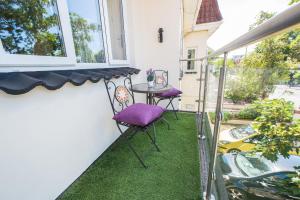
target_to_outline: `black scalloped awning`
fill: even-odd
[[[118,78],[122,76],[125,76],[134,74],[138,74],[140,70],[135,68],[125,67],[118,68],[114,68],[92,69],[68,70],[46,71],[24,72],[20,72],[0,73],[0,90],[2,90],[9,94],[16,95],[24,94],[28,92],[37,86],[43,86],[50,90],[55,90],[60,88],[67,82],[69,82],[76,86],[79,86],[83,84],[88,80],[94,83],[98,82],[102,79],[108,80],[114,78]]]

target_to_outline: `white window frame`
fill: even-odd
[[[74,47],[75,63],[78,66],[80,66],[80,68],[108,68],[109,66],[109,58],[107,40],[107,31],[105,22],[106,20],[105,14],[103,10],[104,10],[104,1],[102,0],[98,0],[100,17],[102,29],[103,47],[104,47],[105,57],[105,62],[103,63],[78,63],[76,57],[75,47]],[[68,20],[69,18],[69,10],[68,12]],[[71,30],[71,35],[72,33],[72,28]],[[72,36],[72,41],[73,39],[73,34]],[[70,25],[71,27],[71,23],[70,21]],[[64,0],[66,1],[68,0]],[[73,45],[74,46],[74,42]]]
[[[66,57],[46,56],[32,55],[10,54],[6,52],[3,47],[0,40],[0,66],[57,66],[76,65],[76,58],[75,51],[69,17],[68,8],[66,0],[57,0],[57,5],[59,17],[60,24],[62,32],[65,50],[66,52]]]
[[[124,26],[125,42],[126,59],[124,60],[119,60],[113,59],[112,53],[112,49],[110,33],[110,29],[108,12],[108,8],[107,1],[110,1],[108,0],[103,0],[103,5],[104,9],[103,10],[105,22],[106,32],[106,37],[108,54],[109,62],[112,65],[120,65],[129,64],[129,60],[130,56],[129,51],[128,29],[128,25],[126,0],[121,0],[122,2],[123,21]]]
[[[189,47],[191,48],[187,48],[186,53],[188,59],[188,54],[189,50],[195,50],[195,58],[193,59],[196,59],[197,55],[197,48],[195,47]],[[187,61],[186,69],[187,71],[192,72],[196,71],[196,61],[194,61],[194,69],[188,69],[188,63]]]

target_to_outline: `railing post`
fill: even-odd
[[[203,133],[203,131],[204,115],[206,111],[207,92],[208,83],[209,67],[208,59],[206,59],[205,71],[204,86],[203,97],[202,108],[202,112],[200,122],[200,135],[201,139],[205,139],[205,137]]]
[[[214,129],[212,147],[212,152],[209,164],[209,169],[207,186],[206,195],[206,200],[210,200],[211,199],[212,187],[214,170],[216,161],[217,153],[218,142],[220,129],[222,118],[223,100],[224,94],[224,90],[226,75],[226,70],[227,52],[225,52],[224,55],[223,67],[220,69],[220,73],[218,89],[218,95],[217,100],[216,111]]]
[[[200,105],[201,99],[202,85],[202,80],[203,74],[202,76],[203,70],[203,60],[200,60],[201,64],[200,67],[199,82],[199,89],[198,104],[198,115],[200,115]]]

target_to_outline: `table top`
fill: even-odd
[[[158,84],[153,87],[154,88],[149,88],[147,83],[139,83],[141,84],[136,84],[132,85],[131,91],[132,90],[133,92],[140,93],[151,93],[155,94],[156,93],[161,93],[169,90],[173,87],[171,85],[167,85],[165,86],[161,84]]]

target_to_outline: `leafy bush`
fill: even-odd
[[[257,110],[257,105],[255,104],[253,104],[243,109],[234,116],[239,119],[254,120],[259,116],[260,116],[260,114]]]
[[[234,116],[232,113],[228,112],[223,112],[223,117],[222,122],[225,123],[223,122],[227,122],[235,117]],[[215,112],[209,112],[209,116],[212,123],[216,122],[215,121],[215,116],[216,116]]]
[[[254,151],[261,152],[263,156],[272,161],[276,161],[278,159],[278,155],[281,155],[285,157],[289,157],[289,152],[294,149],[295,142],[300,141],[300,121],[293,120],[293,115],[294,107],[292,102],[281,99],[275,99],[271,100],[265,100],[257,103],[256,107],[257,111],[261,116],[257,117],[253,126],[257,133],[262,136],[260,141],[255,147]],[[299,148],[296,148],[297,153],[299,152]]]
[[[300,85],[300,72],[297,72],[294,77],[298,85],[299,83]]]
[[[258,83],[260,81],[258,76],[259,72],[255,69],[239,68],[240,69],[235,69],[234,74],[230,76],[228,76],[226,86],[225,94],[225,98],[232,100],[234,103],[238,103],[243,102],[251,103],[259,98],[261,91],[260,92],[260,87]],[[255,76],[252,74],[256,74]]]

